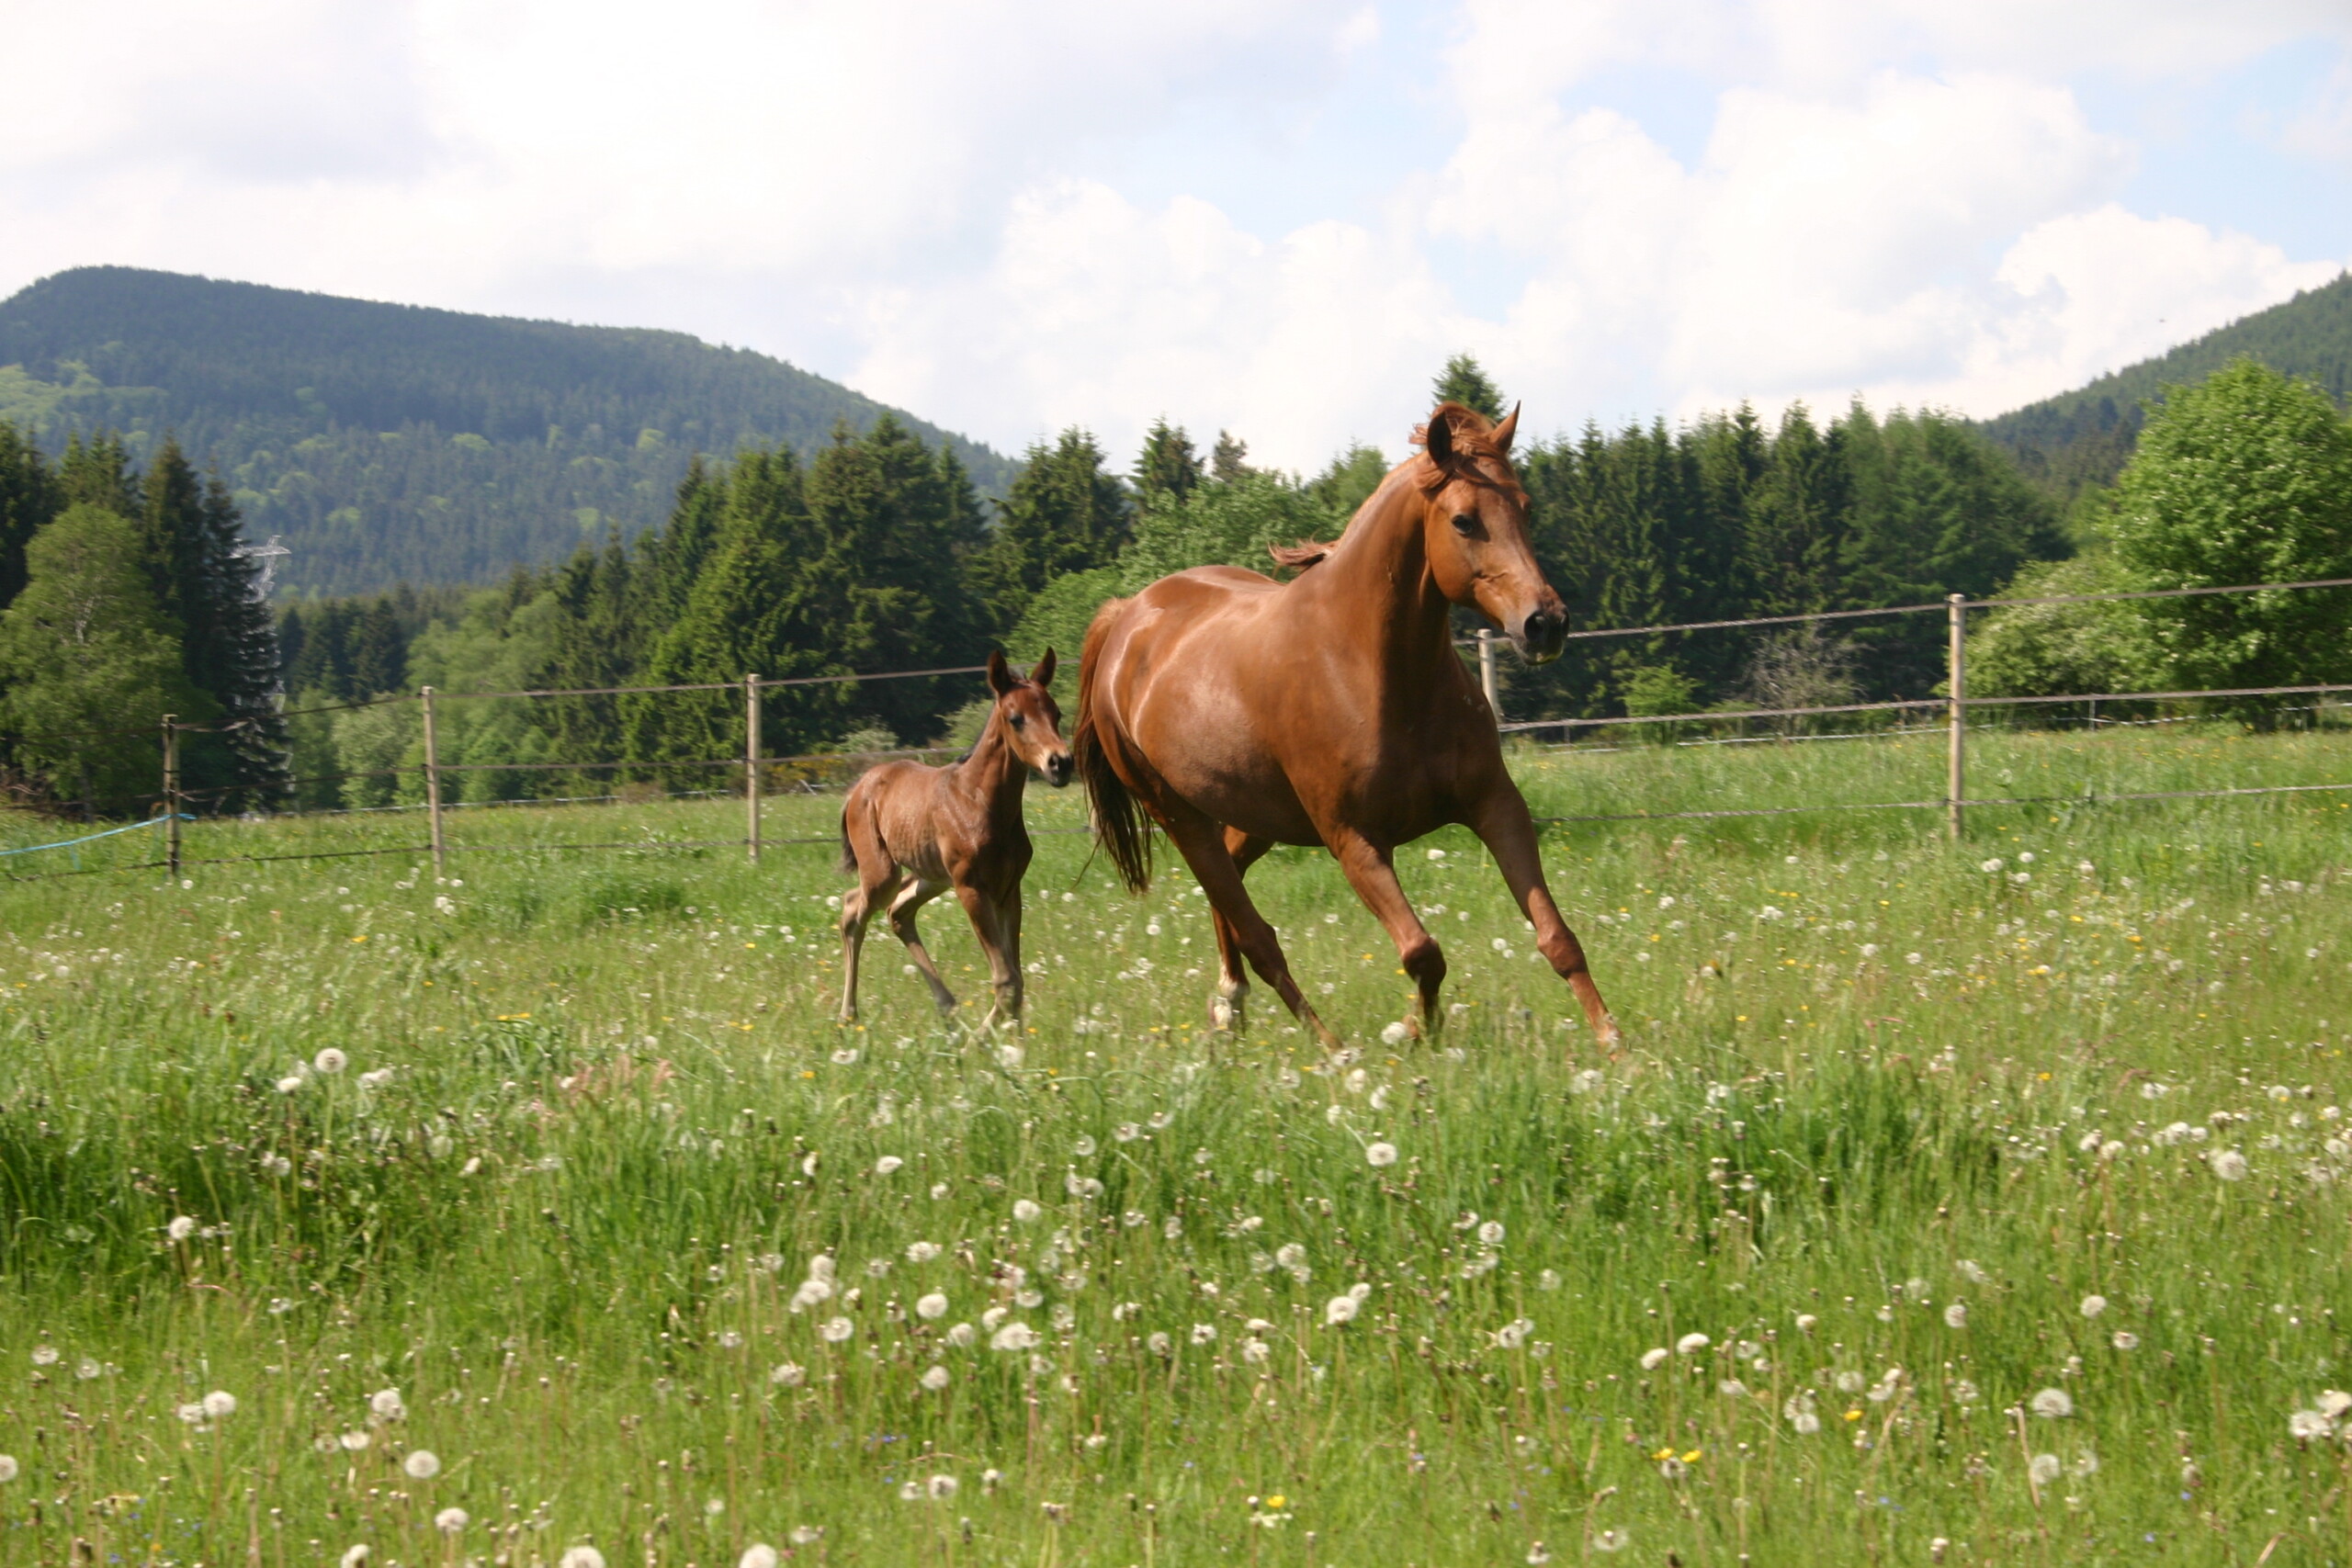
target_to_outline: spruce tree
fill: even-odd
[[[1472,409],[1491,421],[1500,421],[1506,412],[1503,394],[1471,355],[1463,352],[1451,357],[1431,386],[1437,402],[1453,401]]]
[[[1153,422],[1137,458],[1134,473],[1135,489],[1144,506],[1162,500],[1181,502],[1204,478],[1203,465],[1186,432],[1182,427],[1171,426],[1163,415]]]
[[[1233,483],[1255,471],[1247,462],[1248,445],[1228,431],[1220,429],[1213,447],[1211,461],[1211,477],[1220,482]]]
[[[78,433],[69,436],[66,451],[57,466],[57,479],[64,505],[85,504],[99,506],[129,520],[141,516],[140,489],[132,477],[128,451],[119,438],[110,433],[95,435],[85,441]]]
[[[994,536],[977,570],[995,623],[1002,627],[1016,623],[1028,602],[1052,577],[1111,564],[1128,536],[1132,524],[1131,507],[1121,481],[1104,470],[1102,455],[1092,435],[1076,427],[1065,431],[1051,448],[1039,442],[1029,448],[1023,468],[1001,507]]]
[[[390,596],[379,596],[359,610],[349,628],[349,700],[362,700],[405,690],[408,683],[407,661],[408,641]]]
[[[65,503],[59,480],[28,433],[0,420],[0,609],[4,609],[22,590],[27,580],[26,549],[34,535],[62,511]]]

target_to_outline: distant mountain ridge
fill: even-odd
[[[2310,378],[2326,389],[2340,407],[2352,398],[2352,272],[2245,317],[2155,356],[2099,378],[2082,388],[1980,423],[1984,434],[2014,454],[2029,476],[2068,501],[2087,485],[2109,483],[2129,458],[2144,419],[2142,402],[2159,397],[2165,386],[2196,382],[2240,355],[2248,355],[2284,374]]]
[[[122,430],[139,457],[170,433],[200,462],[215,461],[237,495],[253,536],[282,535],[290,550],[278,581],[298,592],[350,593],[414,583],[484,581],[519,564],[543,564],[612,529],[629,537],[661,520],[695,452],[727,458],[741,446],[784,445],[809,453],[842,421],[862,432],[888,412],[933,447],[947,443],[984,491],[1001,491],[1015,466],[994,451],[773,357],[665,331],[580,326],[385,303],[128,267],[89,266],[53,275],[0,302],[0,418],[28,425],[51,448],[77,431]]]

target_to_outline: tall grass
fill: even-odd
[[[863,1026],[840,1028],[831,843],[738,851],[664,847],[740,830],[728,802],[461,812],[450,881],[435,881],[409,816],[196,825],[189,856],[401,851],[12,886],[0,955],[0,1446],[20,1467],[0,1489],[0,1557],[12,1562],[314,1562],[549,1564],[592,1542],[609,1563],[733,1563],[751,1544],[840,1563],[1786,1562],[2352,1561],[2352,1494],[2324,1391],[2352,1381],[2335,1307],[2352,1236],[2342,1053],[2352,1032],[2345,795],[1980,809],[1958,847],[1928,812],[1567,826],[1548,830],[1553,880],[1630,1035],[1623,1058],[1599,1057],[1476,841],[1450,830],[1407,852],[1405,880],[1454,964],[1441,1040],[1385,1042],[1410,987],[1327,858],[1280,851],[1250,880],[1308,989],[1355,1046],[1329,1060],[1264,998],[1236,1037],[1204,1027],[1214,949],[1200,896],[1181,874],[1126,899],[1074,832],[1042,834],[1028,892],[1029,1021],[988,1039],[937,1019],[886,936],[868,947]],[[1940,753],[1925,739],[1522,757],[1536,810],[1551,817],[1931,797]],[[1978,780],[2037,797],[2352,778],[2340,739],[1988,736]],[[925,917],[948,980],[984,1010],[985,969],[949,900]],[[771,832],[829,841],[830,801],[772,802]],[[1036,791],[1033,827],[1079,828],[1076,800]]]

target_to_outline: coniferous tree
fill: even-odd
[[[64,501],[58,479],[33,440],[11,423],[0,422],[0,609],[4,609],[22,590],[26,581],[26,549],[34,535],[63,508]]]
[[[1134,483],[1139,499],[1146,504],[1163,497],[1180,503],[1204,478],[1203,465],[1186,432],[1181,426],[1171,426],[1163,415],[1153,422],[1135,466]]]
[[[1029,448],[1025,465],[1001,508],[993,539],[978,565],[982,590],[998,626],[1015,623],[1029,601],[1052,577],[1111,564],[1131,529],[1131,511],[1123,485],[1104,469],[1102,453],[1091,434],[1075,427],[1065,431],[1051,448],[1039,442]],[[1221,433],[1219,449],[1222,454],[1227,439]]]
[[[1213,447],[1210,468],[1212,477],[1220,482],[1234,483],[1254,471],[1247,462],[1248,444],[1221,428]]]
[[[1507,412],[1502,393],[1472,355],[1462,353],[1452,356],[1431,385],[1436,402],[1455,401],[1476,412],[1491,421],[1499,421]]]
[[[631,684],[643,652],[642,623],[632,608],[636,598],[632,562],[617,538],[608,536],[602,550],[582,549],[550,575],[547,592],[560,613],[553,625],[553,655],[537,678],[548,689],[574,691]],[[543,721],[562,758],[581,760],[616,759],[624,753],[624,733],[619,698],[611,694],[554,698]]]
[[[131,474],[129,454],[120,438],[111,434],[101,434],[85,440],[78,433],[71,435],[56,473],[64,504],[93,504],[130,520],[141,514],[139,488]]]
[[[409,636],[404,633],[390,596],[379,596],[358,612],[348,631],[349,664],[349,700],[362,700],[406,690]]]
[[[351,600],[327,600],[311,606],[289,606],[281,623],[280,638],[286,660],[286,683],[288,690],[307,702],[317,699],[338,704],[355,699],[350,633],[356,615]]]

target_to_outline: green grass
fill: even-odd
[[[0,888],[0,1446],[22,1469],[0,1492],[0,1562],[268,1563],[544,1563],[593,1540],[609,1563],[729,1564],[758,1540],[812,1562],[1101,1565],[1825,1562],[1968,1563],[2352,1562],[2344,1448],[2290,1437],[2289,1416],[2352,1379],[2335,1306],[2352,1239],[2344,1048],[2352,1036],[2351,795],[1978,810],[1958,847],[1933,813],[1857,813],[1552,829],[1551,877],[1630,1036],[1622,1060],[1600,1059],[1475,841],[1450,830],[1399,863],[1454,964],[1442,1041],[1383,1043],[1409,995],[1390,948],[1324,856],[1278,852],[1250,879],[1306,985],[1357,1053],[1330,1064],[1259,993],[1239,1038],[1204,1028],[1214,944],[1187,877],[1117,896],[1082,834],[1042,834],[1027,896],[1028,1022],[990,1041],[942,1026],[886,934],[868,946],[863,1028],[838,1029],[831,801],[769,801],[767,857],[662,845],[741,833],[740,802],[463,811],[447,886],[434,880],[416,814],[192,826],[189,857],[401,849],[402,852],[85,875]],[[1939,740],[1526,754],[1519,767],[1538,813],[1564,816],[1933,797]],[[2027,796],[2352,779],[2338,736],[1986,735],[1971,756],[1977,788]],[[934,953],[977,1018],[986,987],[960,914],[926,914]],[[1033,789],[1034,827],[1078,828],[1078,799]],[[837,1260],[831,1296],[793,1310],[818,1257]],[[217,1389],[238,1403],[217,1421],[178,1414]],[[1354,1321],[1328,1325],[1327,1303],[1362,1284]],[[2012,1414],[2054,1387],[2073,1415]],[[54,824],[12,821],[8,843],[46,842]]]

